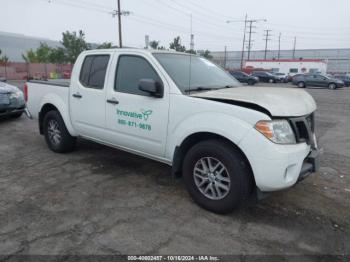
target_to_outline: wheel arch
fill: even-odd
[[[43,129],[43,122],[46,114],[51,111],[60,111],[54,105],[50,103],[45,103],[41,108],[39,114],[39,130],[41,135],[43,135],[44,134]]]
[[[229,139],[221,135],[215,133],[209,132],[196,132],[186,137],[179,146],[176,147],[173,158],[172,171],[173,176],[179,176],[183,175],[181,173],[183,161],[188,151],[196,144],[205,140],[218,139],[223,141],[231,146],[240,153],[246,163],[251,175],[252,180],[255,186],[255,180],[252,168],[250,162],[247,157],[245,153],[243,152],[241,148]]]
[[[49,101],[48,101],[44,103],[43,104],[40,108],[39,115],[39,131],[42,136],[43,134],[43,122],[46,114],[51,111],[56,111],[60,114],[69,133],[73,136],[77,136],[77,135],[73,127],[70,122],[70,118],[69,115],[64,108],[65,107],[56,103],[53,103]]]

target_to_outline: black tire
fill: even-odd
[[[255,81],[251,80],[248,80],[247,84],[248,82],[248,85],[252,86],[255,85]]]
[[[57,153],[61,153],[70,152],[74,150],[76,143],[76,138],[70,135],[60,114],[58,111],[54,110],[55,111],[50,111],[44,116],[43,125],[43,129],[46,142],[49,148],[53,151]],[[49,134],[49,123],[53,123],[57,124],[57,130],[59,130],[60,134],[60,141],[56,143],[55,144],[54,139],[51,138]]]
[[[9,117],[16,119],[16,118],[20,118],[22,116],[23,112],[19,112],[21,113],[10,114],[12,115]]]
[[[306,86],[305,82],[301,81],[297,83],[297,86],[300,88],[305,88]]]
[[[238,150],[222,140],[218,139],[214,139],[201,142],[193,146],[186,155],[183,164],[183,176],[188,192],[196,203],[205,209],[220,214],[226,214],[231,212],[238,207],[245,200],[250,196],[253,188],[253,181],[251,172],[244,158]],[[204,195],[197,186],[194,177],[194,169],[201,158],[205,158],[210,157],[217,159],[225,166],[230,180],[230,184],[228,192],[222,199],[214,200]]]
[[[331,90],[335,90],[337,87],[338,86],[334,83],[330,83],[328,86],[329,89]]]

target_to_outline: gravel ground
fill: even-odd
[[[221,216],[203,210],[194,204],[185,190],[182,180],[172,180],[168,166],[123,152],[83,140],[79,140],[77,150],[69,154],[55,154],[48,149],[42,136],[38,133],[37,122],[23,117],[17,120],[0,119],[0,255],[24,254],[211,254],[239,254],[350,255],[350,89],[335,90],[307,89],[318,102],[316,121],[318,139],[321,150],[321,168],[319,173],[313,175],[293,188],[273,194],[268,198],[258,203],[251,203],[229,215]]]

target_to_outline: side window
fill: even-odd
[[[161,80],[156,72],[146,59],[138,56],[126,55],[121,55],[118,62],[117,69],[115,85],[115,90],[119,92],[148,96],[151,94],[140,90],[138,86],[141,79],[152,79],[156,81],[161,82]]]
[[[90,88],[99,89],[103,89],[105,80],[106,72],[109,60],[109,55],[89,55],[91,56],[86,56],[81,69],[80,77],[80,81],[85,87]]]

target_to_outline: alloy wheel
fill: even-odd
[[[58,123],[55,119],[51,119],[48,123],[48,135],[50,140],[52,144],[57,146],[58,145],[60,144],[62,139],[61,132],[59,128],[59,124]]]
[[[205,196],[210,199],[214,200],[218,200],[222,199],[229,193],[231,180],[227,169],[223,163],[217,159],[212,157],[203,157],[198,160],[194,167],[193,173],[194,181],[196,185],[198,190]]]

